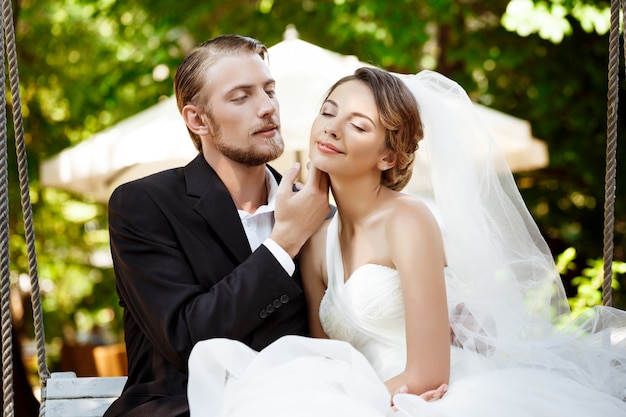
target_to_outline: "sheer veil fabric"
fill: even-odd
[[[556,371],[621,398],[626,394],[626,312],[608,307],[597,307],[572,323],[566,323],[569,309],[563,285],[548,246],[524,202],[507,163],[492,137],[481,123],[467,94],[457,83],[436,72],[424,71],[414,75],[397,74],[416,96],[426,134],[416,154],[412,189],[429,202],[442,226],[448,263],[447,286],[452,328],[456,336],[455,344],[466,350],[474,350],[488,357],[496,368],[526,367]]]
[[[467,94],[457,83],[435,72],[425,70],[414,75],[396,74],[416,96],[426,134],[417,151],[410,191],[426,201],[441,224],[447,261],[446,284],[453,336],[450,389],[440,401],[426,402],[416,395],[403,394],[396,396],[397,412],[389,408],[389,396],[382,381],[403,369],[406,350],[404,335],[404,314],[397,270],[369,264],[344,284],[338,239],[333,219],[328,228],[327,244],[328,288],[320,306],[320,318],[328,336],[346,334],[343,340],[312,339],[296,336],[283,337],[259,353],[234,340],[213,339],[197,343],[190,356],[188,392],[191,416],[259,417],[280,415],[299,416],[466,416],[617,416],[626,415],[626,312],[608,307],[598,307],[568,324],[569,310],[564,288],[549,249],[522,198],[503,155],[479,119]]]

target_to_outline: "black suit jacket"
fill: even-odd
[[[128,381],[120,398],[112,404],[104,416],[188,416],[187,390],[188,358],[194,343],[209,338],[222,337],[240,340],[256,350],[260,350],[281,336],[288,334],[307,334],[306,309],[298,268],[291,278],[264,245],[252,252],[235,206],[225,185],[200,154],[185,167],[165,171],[119,186],[112,195],[109,204],[109,225],[111,245],[120,304],[124,310],[124,325],[129,368]]]

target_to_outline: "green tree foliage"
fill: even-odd
[[[568,299],[571,310],[571,314],[573,318],[578,317],[591,307],[602,304],[602,289],[604,278],[604,266],[601,259],[588,261],[587,267],[582,270],[580,275],[573,278],[572,282],[577,288],[576,295]],[[574,247],[568,248],[557,257],[557,268],[562,275],[569,269],[578,269],[574,262],[576,258],[576,251]],[[626,275],[626,263],[615,261],[612,264],[612,281],[611,286],[613,290],[619,290],[620,284],[618,277]],[[624,294],[618,293],[618,297]]]
[[[571,278],[584,275],[587,259],[598,259],[602,253],[608,40],[606,21],[607,1],[453,0],[336,0],[332,1],[292,0],[167,1],[163,0],[20,0],[16,3],[15,20],[22,96],[39,263],[48,340],[68,338],[96,323],[107,326],[119,335],[121,317],[115,294],[113,272],[98,259],[108,251],[106,207],[79,196],[41,188],[38,169],[42,161],[172,94],[173,75],[178,62],[197,43],[221,33],[239,33],[259,38],[269,46],[279,42],[287,25],[294,24],[302,40],[399,72],[414,72],[424,68],[437,70],[459,82],[474,100],[531,122],[534,135],[548,143],[551,158],[549,168],[515,174],[522,192],[555,254],[575,247],[581,264],[572,261],[564,277],[571,295],[576,294]],[[24,245],[15,166],[11,158],[11,269],[15,279],[28,272]],[[619,165],[616,212],[615,259],[626,259],[626,202],[623,167]],[[541,19],[552,19],[551,31],[542,31]],[[618,147],[619,161],[624,161],[624,146]]]

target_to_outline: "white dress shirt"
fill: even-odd
[[[261,244],[265,245],[283,267],[290,276],[295,272],[295,264],[287,252],[269,237],[274,224],[274,213],[276,196],[278,184],[273,174],[266,167],[266,185],[268,192],[268,203],[259,207],[254,213],[249,213],[243,210],[238,210],[239,215],[249,242],[252,251],[256,250]]]

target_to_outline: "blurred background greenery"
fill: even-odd
[[[209,1],[185,0],[17,0],[14,4],[15,27],[41,290],[50,369],[58,369],[62,345],[87,342],[108,344],[123,341],[121,311],[117,303],[113,271],[101,256],[109,252],[106,206],[83,196],[41,187],[38,168],[44,160],[172,94],[172,80],[177,65],[193,46],[218,34],[237,33],[258,38],[269,47],[281,41],[287,25],[296,25],[300,39],[396,72],[439,71],[460,83],[475,101],[531,122],[534,136],[547,142],[551,161],[547,168],[514,174],[521,190],[557,260],[575,312],[601,302],[599,291],[602,275],[604,181],[606,140],[609,1],[565,0],[396,0],[249,0]],[[10,252],[15,328],[29,353],[33,331],[30,310],[28,268],[12,137],[9,131]],[[615,274],[613,305],[626,308],[626,249],[625,146],[618,146],[618,166],[614,248]],[[620,128],[625,120],[624,106],[620,108]]]

